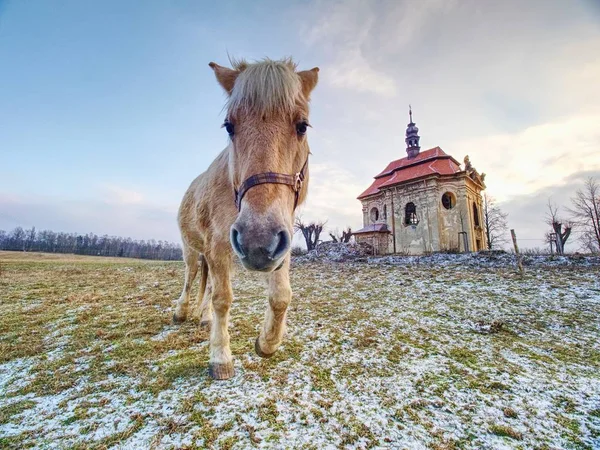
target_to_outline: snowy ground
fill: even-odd
[[[181,288],[183,264],[92,258],[56,258],[0,252],[0,448],[38,447],[43,448],[286,448],[503,449],[600,448],[600,267],[595,260],[527,260],[525,277],[517,276],[510,255],[491,258],[470,255],[367,259],[337,263],[303,260],[293,263],[292,285],[295,293],[285,343],[274,358],[262,361],[252,350],[265,307],[262,278],[240,270],[233,283],[236,300],[232,309],[231,337],[237,375],[228,382],[213,382],[207,377],[208,337],[194,322],[177,327],[170,325],[171,307]]]

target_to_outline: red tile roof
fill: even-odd
[[[439,147],[436,147],[419,153],[415,158],[409,159],[406,157],[389,163],[387,167],[379,174],[375,176],[375,179],[371,186],[358,196],[359,199],[379,193],[381,187],[387,187],[430,175],[451,175],[461,171],[459,163],[454,158],[447,154]]]

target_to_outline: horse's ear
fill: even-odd
[[[310,70],[302,71],[298,72],[298,76],[300,77],[302,85],[302,90],[305,97],[307,100],[310,96],[310,94],[316,85],[318,81],[318,74],[320,68],[316,67]]]
[[[231,94],[234,86],[235,81],[240,72],[239,71],[220,66],[214,62],[210,62],[209,65],[212,68],[219,83],[228,94]]]

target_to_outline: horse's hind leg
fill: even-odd
[[[198,270],[198,261],[199,253],[184,242],[183,247],[183,252],[184,260],[186,265],[185,272],[184,286],[180,297],[176,305],[175,311],[173,315],[173,323],[178,324],[182,323],[187,319],[190,294],[192,285]]]
[[[207,286],[206,293],[202,301],[200,308],[200,327],[206,329],[210,329],[212,324],[213,319],[212,296],[212,288],[210,284]]]
[[[288,255],[282,267],[269,275],[268,286],[269,304],[263,326],[259,336],[255,342],[255,350],[258,355],[265,358],[271,357],[279,347],[282,341],[285,330],[286,315],[287,309],[291,300],[292,291],[289,283],[289,273],[290,259]]]
[[[201,271],[198,294],[197,295],[197,299],[194,306],[193,317],[199,320],[201,328],[210,329],[212,321],[212,290],[211,286],[208,282],[208,273],[209,269],[204,256],[200,256],[201,266]]]

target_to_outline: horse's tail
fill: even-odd
[[[205,293],[207,284],[208,276],[209,269],[204,255],[200,255],[200,266],[201,274],[199,291],[198,296],[198,301],[202,303]]]

